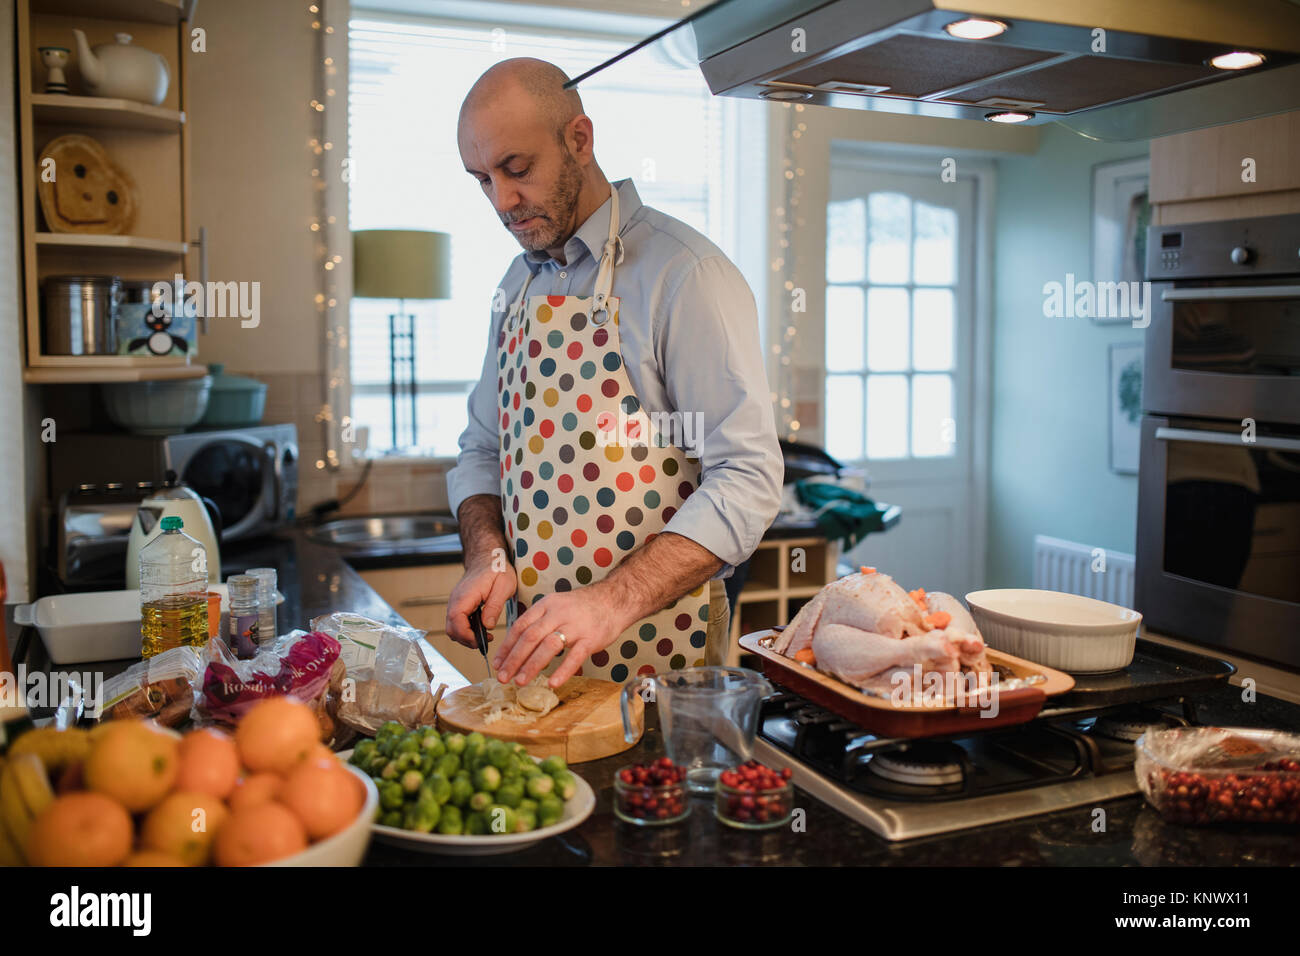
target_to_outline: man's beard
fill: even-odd
[[[525,250],[534,252],[552,248],[568,237],[566,233],[577,205],[582,185],[582,170],[566,149],[563,165],[559,176],[542,206],[515,214],[503,222],[509,230],[510,223],[537,217],[540,223],[525,233],[510,230],[512,234]]]

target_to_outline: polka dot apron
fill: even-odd
[[[525,282],[498,337],[499,453],[502,508],[518,581],[516,596],[506,607],[509,622],[546,594],[576,589],[602,579],[622,559],[656,535],[699,484],[700,465],[653,428],[628,379],[621,354],[617,297],[611,297],[614,264],[622,259],[617,190],[612,190],[609,236],[603,248],[593,297],[527,295],[531,274]],[[703,585],[634,625],[583,664],[582,675],[622,682],[633,676],[703,664],[710,603],[707,586]]]

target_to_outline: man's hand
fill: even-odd
[[[451,593],[448,603],[446,633],[459,643],[477,649],[477,643],[468,619],[469,614],[482,605],[482,622],[489,632],[488,639],[492,639],[491,630],[495,627],[506,602],[516,592],[517,580],[513,567],[502,559],[504,570],[500,570],[491,562],[482,562],[468,568]]]
[[[567,647],[565,659],[548,680],[552,689],[559,686],[579,669],[590,655],[608,647],[627,627],[669,605],[708,580],[724,563],[702,546],[683,536],[664,531],[635,550],[602,581],[574,591],[553,593],[534,603],[513,625],[492,662],[500,682],[514,680],[522,686],[536,677],[556,655]],[[565,635],[564,645],[555,634],[556,630]]]
[[[568,648],[564,659],[548,680],[553,689],[574,675],[590,656],[611,644],[632,622],[628,620],[600,583],[573,591],[552,593],[537,601],[514,622],[492,662],[500,682],[513,680],[521,686],[535,679],[556,655]],[[564,634],[565,642],[561,643],[556,631]]]

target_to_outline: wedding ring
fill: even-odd
[[[563,632],[559,631],[555,631],[554,634],[559,637],[562,647],[563,648],[567,647],[567,639]]]

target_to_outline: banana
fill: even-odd
[[[26,861],[17,840],[10,833],[2,818],[0,818],[0,868],[24,866]]]
[[[89,754],[91,739],[88,732],[80,728],[58,729],[51,727],[33,728],[18,738],[10,748],[9,753],[11,757],[33,754],[40,758],[47,772],[52,775],[72,763],[84,761]]]
[[[0,775],[0,818],[9,835],[20,848],[25,846],[27,835],[32,823],[32,819],[15,776],[13,763],[9,762]]]

